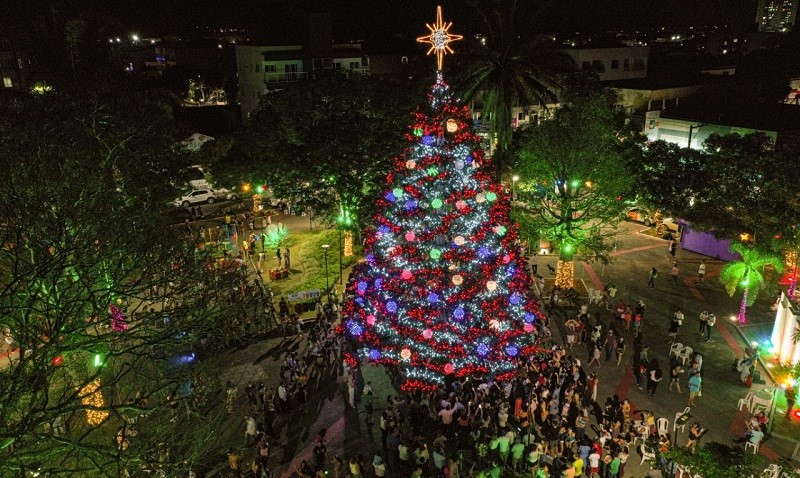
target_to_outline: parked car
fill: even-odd
[[[670,232],[677,233],[679,230],[679,225],[677,221],[670,217],[669,217],[662,219],[662,223],[664,226],[665,230]]]
[[[652,226],[655,222],[651,213],[642,207],[636,206],[628,209],[626,213],[626,218],[631,221],[643,223],[647,226]]]
[[[218,194],[214,189],[199,189],[190,192],[190,193],[175,200],[175,205],[179,206],[188,207],[193,204],[204,203],[212,204],[219,199]]]
[[[231,191],[225,188],[221,188],[214,191],[217,193],[217,199],[222,200],[232,200],[234,201],[239,199],[239,195],[235,191]]]

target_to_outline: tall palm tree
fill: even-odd
[[[470,37],[469,47],[455,67],[456,71],[454,86],[466,101],[482,97],[482,113],[487,123],[491,142],[497,146],[492,155],[500,177],[503,172],[504,155],[508,150],[512,137],[512,108],[518,106],[543,105],[556,101],[560,88],[557,72],[574,70],[574,62],[567,54],[553,52],[550,48],[553,39],[540,35],[532,35],[527,31],[523,32],[518,26],[518,0],[500,1],[489,15],[481,9],[477,9],[482,17],[486,34],[480,38]]]
[[[763,252],[737,243],[730,246],[730,251],[740,255],[741,259],[729,263],[722,269],[719,278],[732,298],[739,286],[743,289],[743,294],[737,321],[741,324],[746,324],[746,308],[754,303],[759,293],[765,286],[765,278],[763,273],[766,266],[772,266],[778,274],[783,270],[783,264],[779,257],[773,254]]]

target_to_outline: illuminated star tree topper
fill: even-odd
[[[437,5],[437,19],[435,24],[426,24],[431,34],[417,38],[418,42],[431,44],[431,46],[427,52],[428,55],[435,53],[437,60],[438,70],[441,71],[442,69],[443,58],[445,54],[455,52],[449,47],[449,43],[455,41],[463,39],[463,36],[449,33],[448,29],[452,26],[452,22],[444,23],[442,19],[442,7]]]

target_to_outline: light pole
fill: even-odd
[[[326,287],[326,291],[328,295],[329,300],[330,298],[330,292],[328,272],[328,251],[330,247],[330,245],[328,244],[324,244],[321,246],[324,252],[325,268]]]
[[[520,179],[518,175],[514,175],[513,177],[512,175],[512,201],[516,201],[516,182]]]
[[[701,123],[703,124],[691,125],[689,126],[688,143],[687,147],[689,148],[693,147],[691,145],[692,135],[693,131],[709,124],[705,123]]]

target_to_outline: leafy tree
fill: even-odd
[[[684,448],[673,448],[664,455],[666,459],[671,460],[690,469],[692,476],[696,474],[706,478],[727,478],[733,476],[750,476],[754,472],[763,469],[765,461],[761,455],[753,455],[744,451],[741,447],[731,446],[716,442],[710,442],[697,448],[696,453],[691,453]]]
[[[741,259],[730,262],[723,267],[719,277],[720,282],[725,286],[728,293],[732,297],[738,288],[742,287],[743,293],[738,319],[739,323],[746,324],[746,308],[754,303],[761,289],[765,288],[766,282],[764,274],[766,267],[770,266],[779,274],[783,268],[783,264],[779,257],[739,243],[733,243],[730,248],[731,252],[738,253]]]
[[[630,189],[630,181],[625,162],[631,140],[624,142],[624,127],[616,118],[612,93],[603,93],[576,100],[561,107],[552,119],[522,131],[518,148],[519,158],[514,168],[520,178],[517,184],[520,199],[526,204],[517,213],[544,237],[553,241],[560,252],[558,286],[572,287],[574,254],[579,253],[604,259],[609,246],[606,240],[614,234],[613,226],[621,219],[624,206],[617,198]]]
[[[456,80],[454,84],[455,90],[462,92],[464,99],[468,101],[475,99],[482,103],[482,112],[487,121],[492,145],[496,142],[497,146],[492,156],[500,178],[510,163],[505,157],[512,142],[512,108],[520,106],[540,105],[555,102],[560,91],[560,84],[557,73],[574,70],[573,60],[565,54],[558,54],[553,51],[551,38],[543,35],[530,35],[528,23],[524,27],[518,20],[519,1],[490,2],[492,7],[476,8],[486,29],[486,35],[479,38],[468,37],[466,49],[461,60],[457,59],[455,65]]]
[[[339,75],[312,82],[303,82],[265,97],[244,130],[236,139],[229,153],[212,166],[212,173],[230,185],[244,181],[259,185],[266,180],[278,197],[289,199],[299,206],[312,206],[317,213],[331,218],[341,215],[344,209],[360,221],[369,218],[375,195],[391,165],[393,155],[402,149],[404,125],[411,110],[409,91],[400,85],[361,75]]]
[[[0,460],[3,470],[20,477],[35,471],[53,476],[116,476],[156,466],[173,471],[216,446],[205,422],[195,429],[182,431],[179,422],[148,426],[138,437],[131,436],[131,415],[169,416],[174,403],[180,409],[213,416],[214,402],[178,390],[189,377],[192,346],[218,332],[214,325],[244,312],[235,302],[229,311],[229,291],[242,282],[240,272],[213,271],[212,263],[194,248],[199,239],[186,230],[168,227],[162,217],[167,198],[175,197],[170,172],[182,167],[181,155],[173,149],[176,137],[169,107],[141,96],[93,98],[77,101],[51,94],[43,97],[0,100],[0,324],[13,338],[14,350],[0,364]],[[112,330],[113,305],[126,314],[126,331]],[[120,428],[129,446],[121,446]],[[153,454],[163,441],[161,448],[166,454]]]
[[[632,167],[642,195],[657,207],[663,207],[699,228],[712,230],[719,237],[735,239],[746,232],[754,241],[777,250],[788,245],[794,239],[797,220],[794,213],[794,206],[800,204],[800,195],[792,184],[793,178],[785,172],[790,171],[797,151],[787,146],[776,148],[771,139],[761,132],[742,136],[737,134],[709,136],[702,150],[693,150],[660,141],[650,143],[644,153],[640,167]]]

